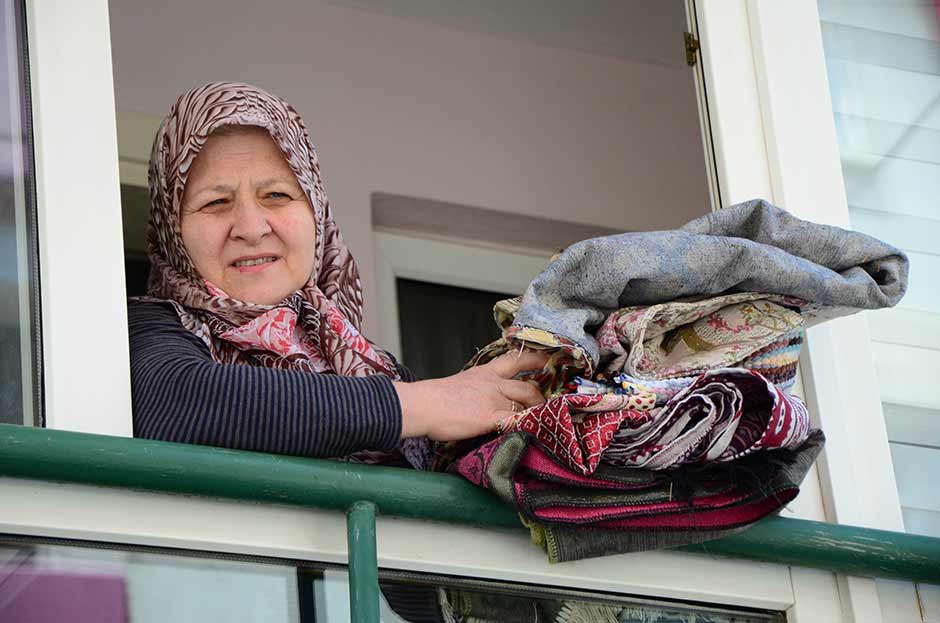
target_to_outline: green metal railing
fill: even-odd
[[[375,514],[476,525],[490,528],[522,530],[516,512],[485,491],[453,475],[180,444],[5,425],[0,425],[0,476],[48,480],[179,494],[188,494],[347,511],[351,601],[356,621],[378,621],[378,598]],[[823,569],[855,576],[881,577],[940,584],[940,539],[923,536],[772,516],[741,533],[705,544],[678,548],[687,551]]]

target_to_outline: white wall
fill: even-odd
[[[369,205],[370,192],[380,191],[632,230],[674,227],[708,210],[708,196],[691,70],[681,65],[649,64],[439,26],[316,2],[227,1],[224,11],[210,7],[210,2],[122,0],[110,4],[117,109],[163,116],[178,93],[204,81],[226,79],[256,83],[290,100],[305,118],[319,150],[327,193],[362,271],[366,298],[366,331],[373,334],[377,324],[369,303],[375,291]],[[671,35],[681,45],[681,23]]]

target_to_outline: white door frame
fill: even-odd
[[[401,343],[396,278],[412,279],[439,284],[488,291],[522,294],[529,283],[544,267],[550,258],[549,254],[526,253],[424,238],[419,235],[374,231],[377,304],[379,315],[379,343],[397,358],[401,360]]]

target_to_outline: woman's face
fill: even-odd
[[[185,188],[181,211],[181,231],[183,242],[200,276],[220,288],[231,297],[244,302],[259,304],[276,304],[305,284],[310,277],[315,256],[316,228],[314,213],[301,187],[279,148],[263,128],[240,127],[210,136],[192,165]]]

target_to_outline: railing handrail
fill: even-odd
[[[54,481],[330,509],[344,511],[358,501],[372,501],[379,514],[498,528],[523,529],[515,512],[491,494],[454,475],[165,442],[33,428],[0,424],[0,476]],[[772,516],[740,533],[703,544],[677,549],[790,565],[820,568],[851,575],[881,577],[940,584],[940,538]]]

